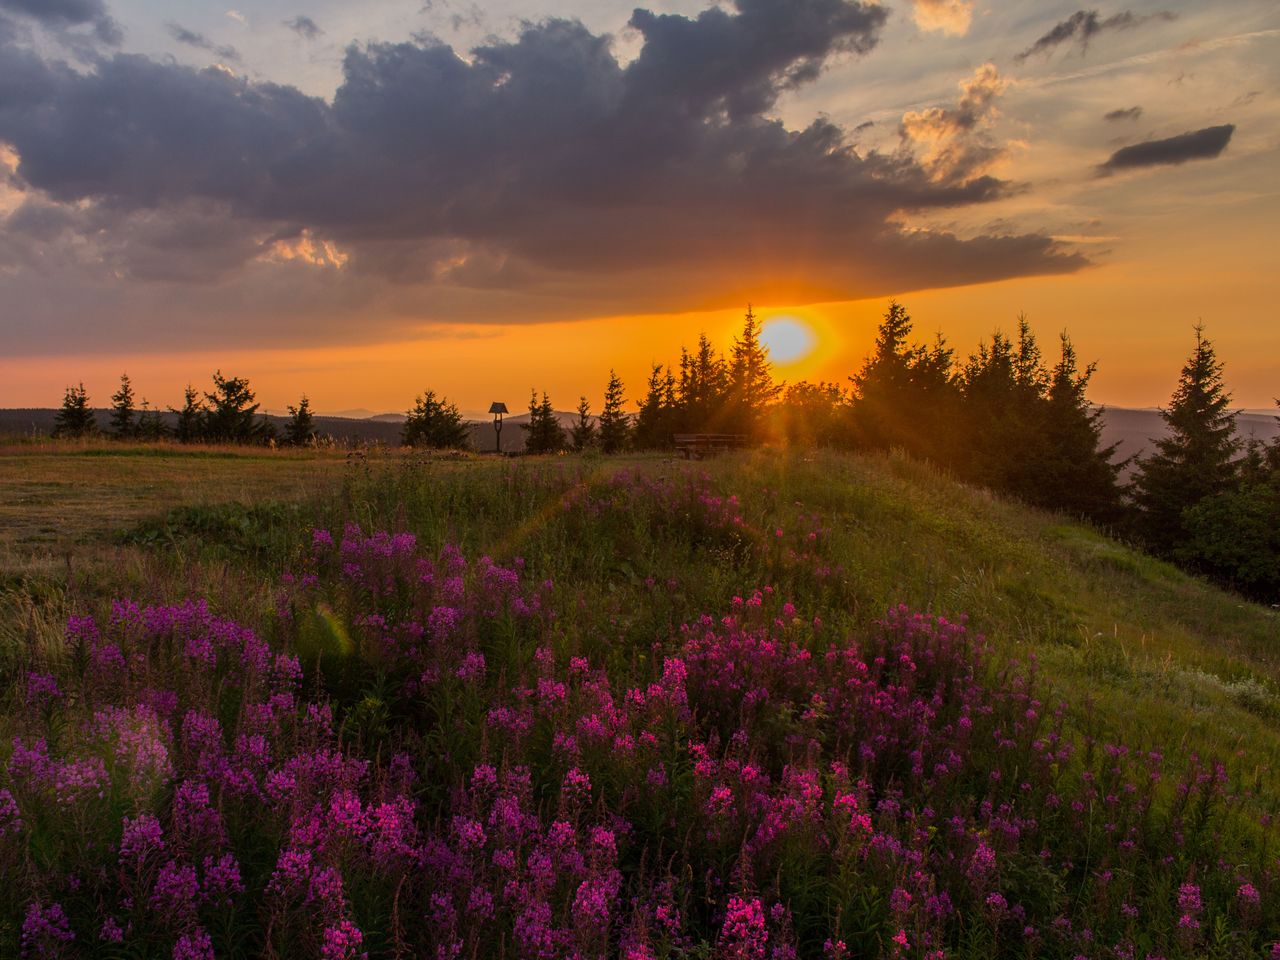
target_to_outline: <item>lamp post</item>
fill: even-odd
[[[502,428],[502,417],[509,412],[504,402],[492,402],[489,412],[494,416],[495,440],[496,452],[501,454],[501,447],[500,436]]]

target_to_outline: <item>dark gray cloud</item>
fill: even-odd
[[[0,0],[0,10],[9,10],[31,17],[46,26],[58,29],[72,27],[89,26],[98,39],[107,44],[118,45],[124,37],[121,28],[109,15],[103,0]]]
[[[291,19],[284,21],[283,25],[293,31],[304,40],[313,40],[323,35],[325,31],[310,17],[305,15],[299,15]]]
[[[1232,123],[1204,128],[1163,139],[1151,140],[1121,148],[1114,152],[1108,160],[1099,167],[1099,172],[1103,175],[1129,169],[1163,165],[1174,165],[1197,159],[1211,159],[1220,155],[1229,143],[1236,127]]]
[[[543,319],[736,304],[752,286],[760,296],[845,300],[933,286],[1077,270],[1085,261],[1038,235],[960,238],[903,231],[898,214],[938,211],[1003,197],[1009,186],[978,172],[946,177],[908,154],[858,153],[840,128],[824,119],[794,130],[768,114],[783,93],[818,76],[832,54],[871,50],[885,18],[882,7],[846,0],[739,0],[733,10],[713,9],[691,18],[637,11],[631,20],[645,44],[626,66],[614,55],[610,39],[565,19],[526,24],[515,40],[493,40],[463,56],[441,42],[354,45],[346,52],[343,81],[330,102],[288,87],[129,54],[100,59],[88,72],[45,60],[19,45],[0,48],[0,135],[21,157],[17,175],[30,194],[75,214],[60,226],[46,213],[44,261],[108,284],[123,278],[165,284],[209,283],[236,304],[235,317],[261,325],[260,307],[228,291],[240,275],[270,289],[271,317],[291,316],[269,277],[287,274],[294,290],[326,289],[348,311],[356,290],[394,321]],[[0,247],[0,265],[30,255],[30,242]],[[312,312],[310,323],[340,336],[347,319],[334,312],[330,328]],[[0,226],[0,236],[25,228],[21,221]],[[292,337],[283,320],[271,332]]]
[[[1143,109],[1140,105],[1127,108],[1119,108],[1109,111],[1104,115],[1104,119],[1111,122],[1128,121],[1135,121],[1141,117],[1143,113]]]
[[[1030,46],[1015,57],[1015,62],[1022,62],[1034,55],[1047,54],[1063,44],[1075,44],[1083,53],[1092,40],[1102,33],[1136,28],[1152,21],[1170,21],[1176,19],[1176,13],[1165,11],[1148,15],[1137,15],[1127,10],[1103,19],[1096,10],[1079,10],[1067,19],[1058,23]]]
[[[173,22],[169,22],[165,25],[173,39],[182,44],[213,53],[220,58],[234,62],[240,62],[240,55],[234,47],[227,45],[220,45],[215,43],[203,34],[191,30]]]

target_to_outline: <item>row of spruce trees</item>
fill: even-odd
[[[308,399],[304,394],[297,406],[288,405],[289,416],[281,430],[258,412],[260,405],[247,379],[223,376],[219,370],[212,375],[212,391],[202,392],[189,385],[185,388],[183,407],[167,409],[173,416],[173,425],[167,423],[161,411],[151,407],[145,398],[138,400],[128,373],[122,374],[119,389],[111,397],[106,435],[117,440],[150,441],[174,439],[182,443],[203,443],[312,445],[319,439]],[[100,434],[97,418],[84,385],[80,384],[66,388],[62,405],[55,418],[53,436],[63,438],[86,438]]]

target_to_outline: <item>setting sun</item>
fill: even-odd
[[[795,364],[806,359],[814,352],[818,342],[818,338],[812,326],[799,317],[791,315],[779,315],[765,320],[761,329],[761,340],[768,349],[772,360],[781,365]]]

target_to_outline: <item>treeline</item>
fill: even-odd
[[[259,405],[247,379],[223,376],[219,370],[212,375],[212,391],[202,392],[189,385],[185,388],[182,408],[167,408],[174,417],[174,425],[167,424],[160,410],[152,408],[145,398],[138,400],[128,373],[122,374],[119,390],[112,395],[106,436],[119,440],[142,441],[176,440],[182,443],[204,443],[313,445],[319,440],[308,398],[303,394],[297,406],[288,405],[289,416],[282,431],[258,411]],[[68,438],[93,437],[101,432],[85,386],[81,383],[66,389],[62,405],[56,416],[53,436]]]

